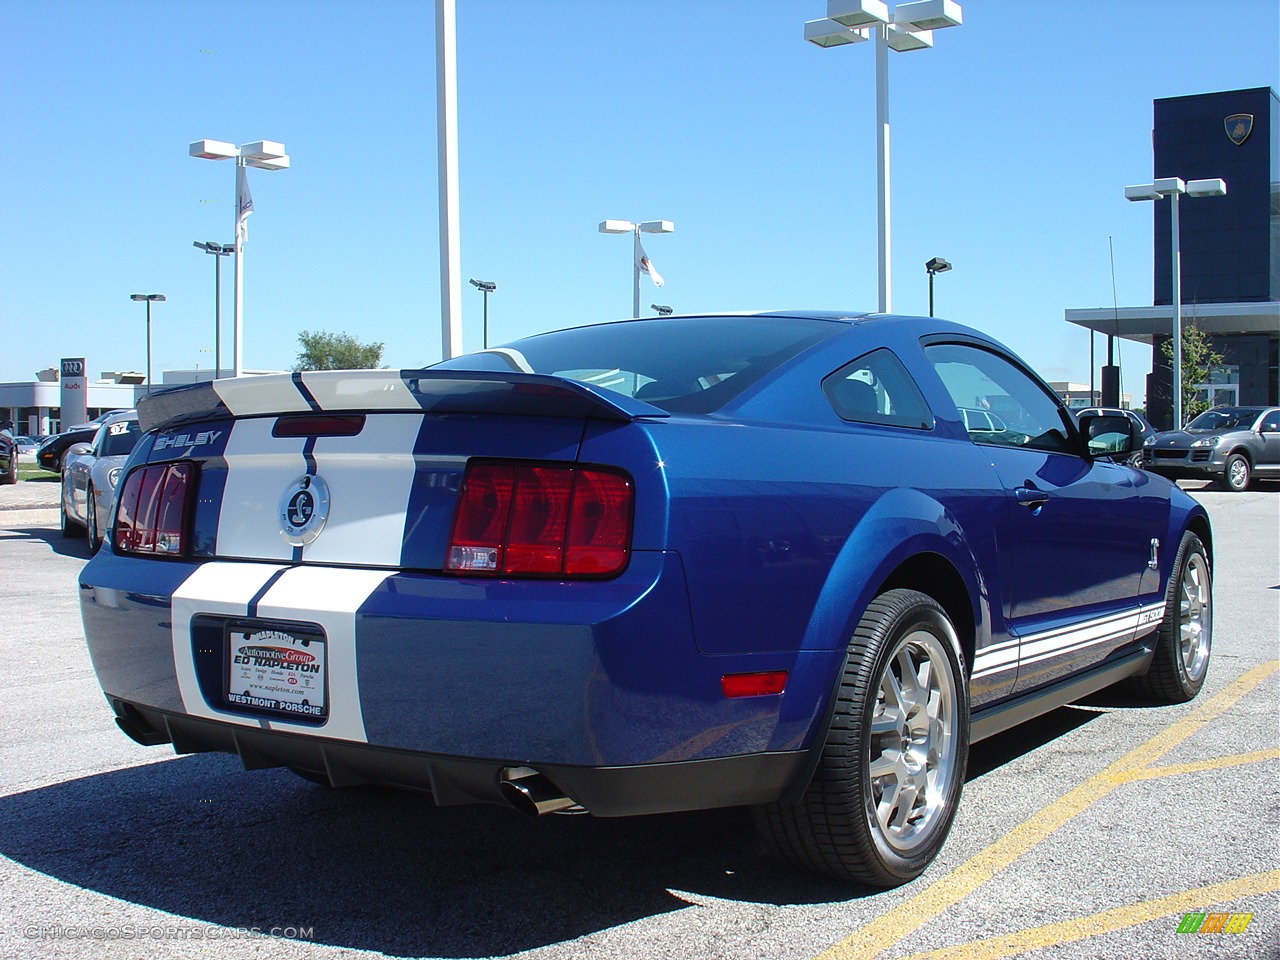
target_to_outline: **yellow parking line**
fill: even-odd
[[[1208,906],[1280,890],[1280,869],[1162,897],[1141,903],[1109,909],[1093,915],[912,955],[903,960],[999,960],[1020,955],[1028,951],[1076,941],[1133,927],[1149,921],[1203,909]],[[1171,926],[1165,932],[1172,938],[1175,929]]]
[[[1190,773],[1202,772],[1269,760],[1280,759],[1280,748],[1271,748],[1252,752],[1190,763],[1142,769],[1130,772],[1122,778],[1122,782],[1133,782],[1142,780],[1157,779]]]
[[[1027,819],[998,842],[992,844],[920,892],[874,920],[819,955],[815,960],[871,960],[973,892],[1056,830],[1117,787],[1129,773],[1142,769],[1174,749],[1280,668],[1280,661],[1269,661],[1251,669],[1187,715]]]

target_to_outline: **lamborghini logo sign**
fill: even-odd
[[[1227,135],[1237,146],[1242,145],[1249,137],[1254,127],[1254,115],[1240,113],[1231,115],[1225,118],[1224,123]]]

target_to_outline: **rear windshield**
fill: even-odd
[[[136,419],[112,424],[107,428],[107,432],[102,445],[101,457],[124,456],[131,453],[140,435],[139,423]]]
[[[431,369],[519,372],[558,375],[641,400],[673,413],[709,413],[721,408],[727,401],[805,349],[845,328],[837,321],[768,317],[703,317],[623,321],[551,332],[442,362]]]

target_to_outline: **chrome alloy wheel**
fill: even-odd
[[[881,835],[898,853],[908,853],[926,839],[944,809],[956,771],[957,691],[942,640],[929,631],[916,630],[902,637],[888,660],[880,680],[871,724],[869,775],[874,815]]]
[[[1183,665],[1190,680],[1196,682],[1202,677],[1207,667],[1210,652],[1212,635],[1212,611],[1210,573],[1207,562],[1202,553],[1189,553],[1183,569],[1179,590],[1178,637]]]
[[[1228,480],[1229,485],[1234,489],[1243,489],[1247,484],[1249,474],[1247,462],[1240,458],[1234,458],[1227,464]]]

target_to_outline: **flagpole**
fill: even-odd
[[[640,295],[641,277],[640,260],[639,256],[633,256],[633,303],[632,318],[640,318]],[[637,223],[633,230],[638,254],[640,246],[639,235],[640,229]]]
[[[233,206],[235,213],[234,230],[234,296],[233,319],[233,354],[232,377],[240,377],[242,370],[242,321],[243,259],[242,221],[240,210],[240,180],[243,175],[244,158],[236,157],[237,174],[235,180],[235,202]]]

